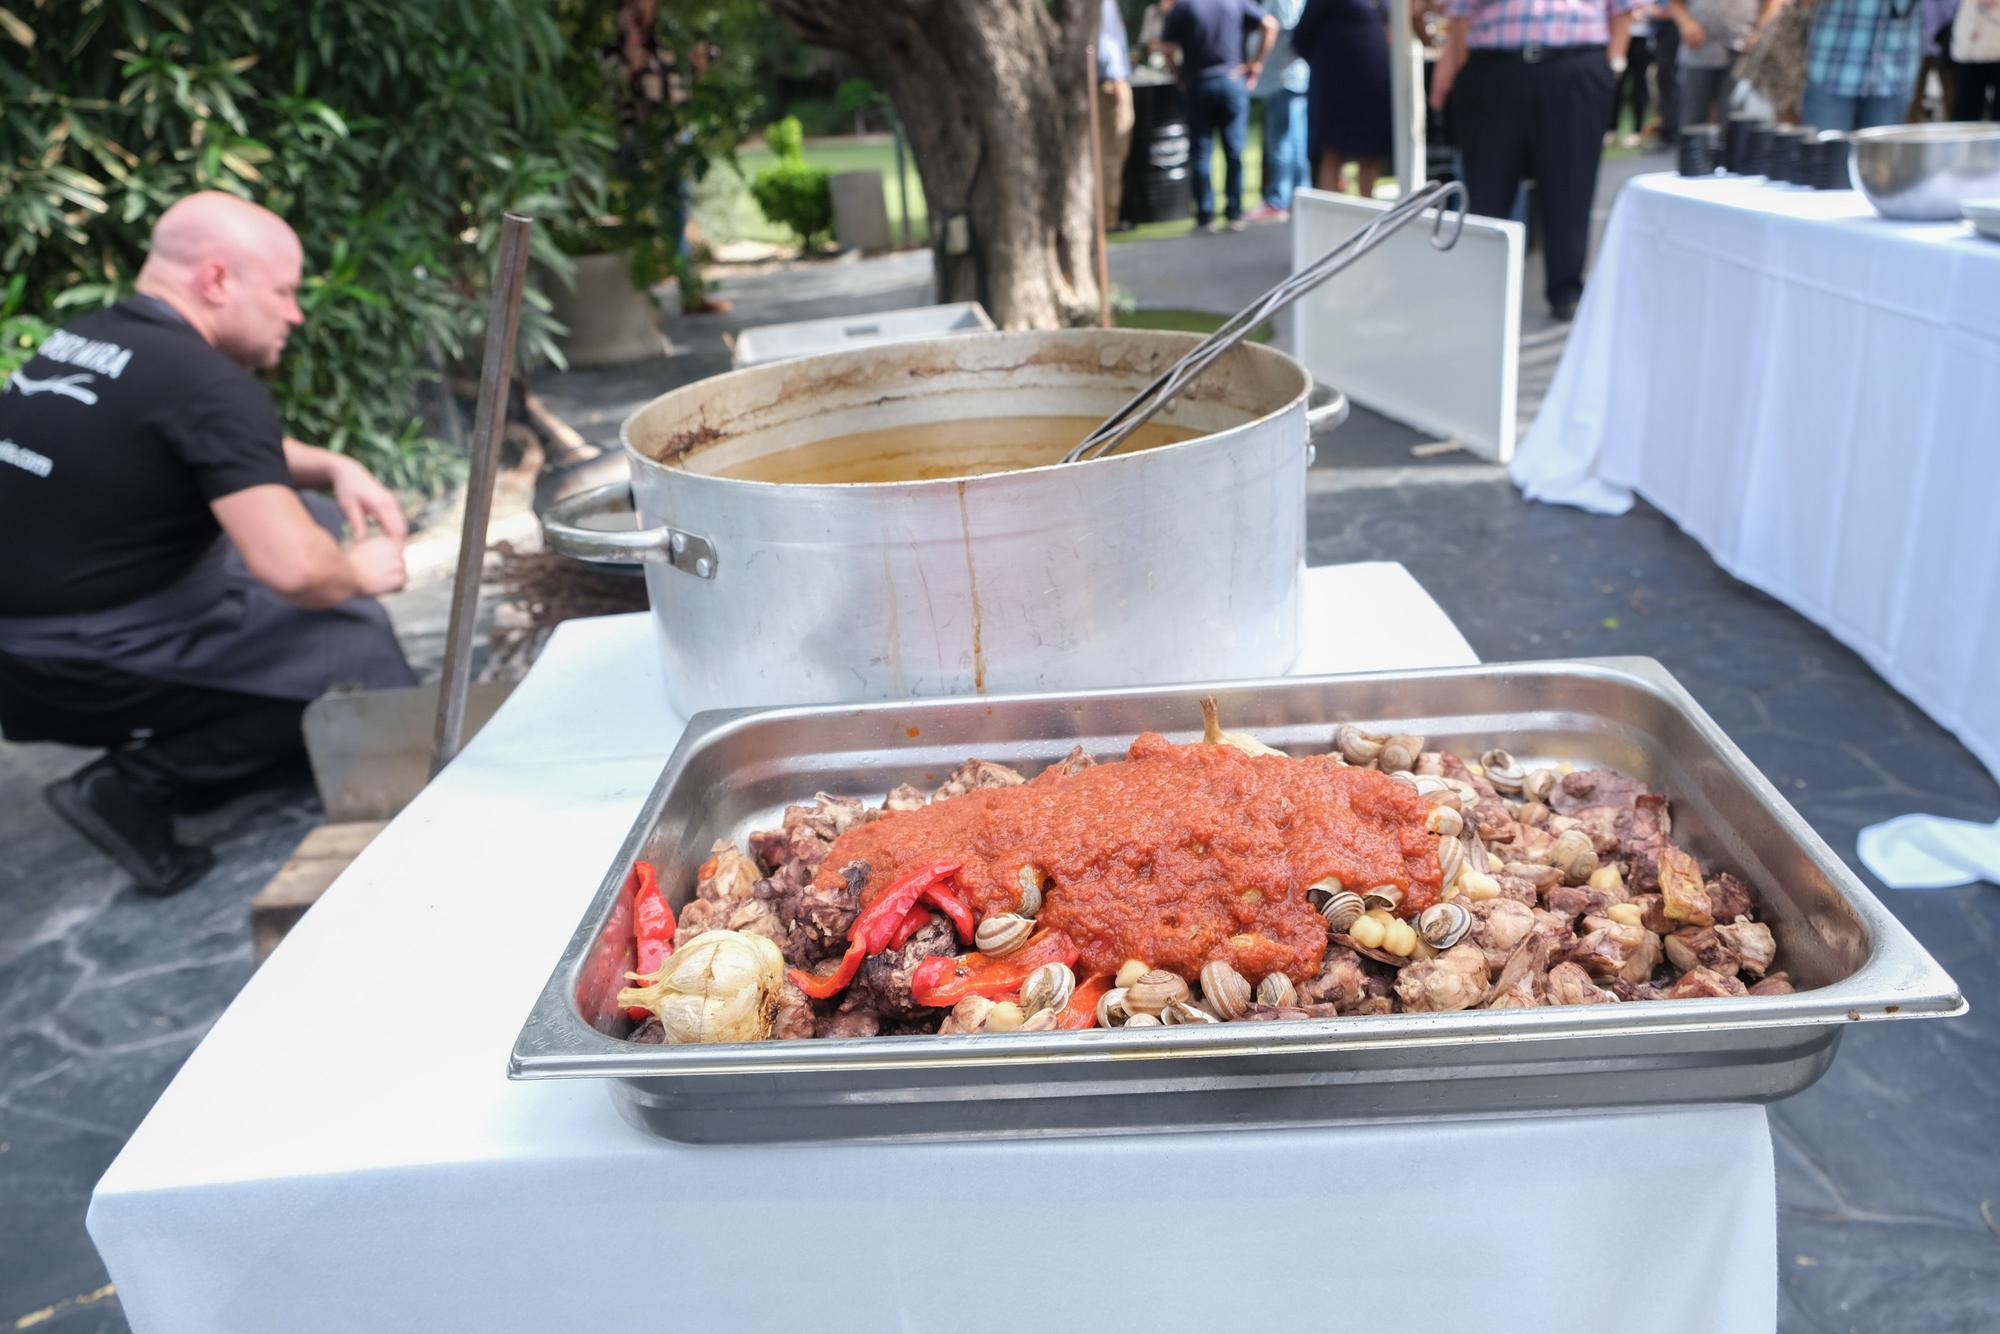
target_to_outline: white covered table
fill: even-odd
[[[2000,775],[2000,691],[1992,687],[2000,654],[2000,378],[2000,244],[1977,238],[1967,224],[1895,223],[1877,217],[1857,192],[1811,192],[1738,179],[1687,180],[1659,175],[1635,178],[1618,197],[1580,310],[1549,394],[1512,467],[1527,496],[1621,514],[1638,492],[1700,542],[1725,570],[1788,604],[1850,646]]]
[[[1273,1131],[914,1143],[698,1147],[652,1139],[623,1122],[596,1081],[509,1083],[503,1072],[515,1034],[680,730],[665,710],[649,621],[642,615],[565,624],[504,710],[325,895],[222,1016],[99,1183],[87,1222],[138,1334],[775,1329],[1017,1331],[1038,1326],[1533,1331],[1610,1321],[1627,1334],[1771,1330],[1775,1312],[1774,1174],[1765,1113],[1755,1106]],[[1472,663],[1465,640],[1399,565],[1318,569],[1308,575],[1309,624],[1329,628],[1338,603],[1375,629],[1364,661],[1315,629],[1301,671]]]

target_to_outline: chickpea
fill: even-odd
[[[1623,925],[1636,927],[1642,925],[1643,913],[1639,905],[1631,903],[1621,903],[1610,906],[1605,915],[1611,920]]]
[[[1127,988],[1152,969],[1149,963],[1137,959],[1129,959],[1120,965],[1116,973],[1114,983],[1118,988]]]
[[[1590,888],[1604,892],[1622,892],[1624,885],[1622,872],[1616,864],[1601,866],[1589,876],[1588,883]]]
[[[1026,1016],[1019,1005],[1011,1001],[1004,1001],[995,1004],[987,1013],[983,1026],[987,1032],[1006,1032],[1018,1030],[1026,1021]]]
[[[1392,954],[1407,957],[1415,951],[1419,940],[1414,928],[1404,921],[1396,920],[1387,928],[1381,948]]]
[[[1460,873],[1457,884],[1464,897],[1471,901],[1485,901],[1499,897],[1499,885],[1492,875],[1468,868]]]
[[[1349,935],[1357,943],[1371,949],[1377,949],[1383,945],[1386,934],[1386,930],[1379,918],[1372,915],[1366,915],[1356,921],[1349,929]]]

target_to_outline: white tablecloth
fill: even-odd
[[[1583,1118],[1519,1118],[1280,1131],[907,1144],[695,1147],[651,1139],[622,1121],[596,1082],[509,1083],[503,1071],[515,1033],[674,741],[645,616],[569,623],[486,731],[365,852],[259,971],[181,1071],[98,1185],[88,1223],[138,1334],[761,1329],[1016,1331],[1053,1319],[1070,1328],[1165,1327],[1532,1331],[1608,1320],[1626,1334],[1771,1330],[1775,1311],[1774,1169],[1763,1110],[1740,1106]],[[1320,626],[1345,602],[1405,667],[1473,662],[1463,638],[1399,565],[1313,570],[1307,597]],[[1328,631],[1314,631],[1302,672],[1352,666]]]
[[[2000,244],[1975,237],[1968,224],[1906,224],[1879,219],[1856,192],[1811,192],[1742,180],[1639,176],[1618,197],[1577,319],[1546,402],[1511,465],[1515,480],[1529,497],[1622,514],[1636,490],[1702,544],[1725,570],[1792,606],[1841,640],[1963,742],[2000,778],[2000,521]]]

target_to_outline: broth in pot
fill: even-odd
[[[907,424],[820,440],[719,467],[704,467],[699,448],[675,461],[689,471],[738,480],[801,484],[881,483],[990,475],[1052,465],[1102,423],[1097,417],[1052,415]],[[1152,421],[1141,426],[1118,450],[1122,454],[1183,442],[1205,433],[1196,428]]]

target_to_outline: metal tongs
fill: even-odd
[[[1254,330],[1308,292],[1346,268],[1431,207],[1436,206],[1431,243],[1439,251],[1452,249],[1461,234],[1466,208],[1466,193],[1462,183],[1430,181],[1369,221],[1364,227],[1308,266],[1279,283],[1191,349],[1062,458],[1063,464],[1094,459],[1110,454],[1220,356]]]

